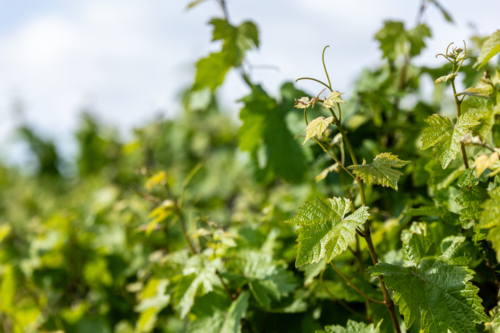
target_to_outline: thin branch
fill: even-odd
[[[323,279],[323,275],[325,270],[323,270],[320,275],[320,282],[323,288],[327,294],[331,297],[332,301],[337,302],[343,307],[350,312],[356,316],[365,320],[369,320],[368,318],[357,312],[348,306],[347,304],[340,300],[336,298],[333,294],[327,287]]]
[[[335,265],[331,262],[330,263],[331,265],[340,276],[352,287],[360,294],[367,299],[375,303],[381,304],[385,305],[386,304],[382,301],[377,300],[373,298],[372,298],[364,293],[353,284]]]

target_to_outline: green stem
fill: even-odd
[[[337,158],[328,150],[323,145],[319,140],[314,137],[313,138],[320,147],[337,163],[341,167],[354,179],[356,179],[356,177],[347,169],[343,166]]]
[[[401,332],[394,306],[394,304],[389,294],[386,286],[382,276],[378,276],[379,280],[384,297],[385,302],[384,303],[388,308],[391,315],[392,321],[397,333],[401,333]],[[367,221],[364,225],[364,231],[363,236],[365,239],[374,265],[378,264],[378,259],[375,250],[371,236],[371,230],[370,232],[369,222]],[[333,112],[331,113],[334,118],[334,122],[337,127],[342,135],[354,165],[358,165],[358,163],[354,151],[346,134],[345,131]],[[363,206],[366,206],[366,199],[364,189],[364,185],[362,179],[356,178],[360,194],[361,201]]]
[[[367,299],[375,303],[382,304],[386,304],[382,301],[381,301],[374,299],[370,297],[364,293],[351,282],[331,261],[330,263],[331,265],[340,276],[353,288],[360,294]]]
[[[320,275],[320,282],[322,286],[326,293],[330,296],[332,300],[339,303],[340,305],[353,314],[365,320],[369,320],[368,318],[362,315],[351,308],[345,303],[342,301],[336,298],[333,294],[327,287],[325,283],[324,284],[323,275],[325,270],[323,270]]]
[[[325,83],[319,80],[313,78],[307,77],[303,77],[298,79],[294,82],[296,82],[300,80],[311,80],[319,83],[323,85],[331,91],[331,88]]]
[[[453,89],[455,101],[457,109],[457,117],[460,117],[461,115],[461,103],[458,99],[454,81],[454,77],[452,80],[451,78],[451,84]],[[469,169],[467,154],[466,152],[464,143],[461,143],[461,150],[464,163],[466,169]]]
[[[176,214],[178,217],[185,237],[191,250],[192,254],[197,254],[197,251],[188,235],[186,223],[183,214],[176,198],[167,182],[165,186],[170,197],[174,203],[174,207]]]

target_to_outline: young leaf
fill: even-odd
[[[348,320],[346,327],[343,327],[338,325],[326,326],[324,331],[315,331],[318,333],[376,333],[380,332],[380,328],[381,322],[375,327],[373,323],[371,324],[366,324],[361,322],[357,322],[350,320]]]
[[[364,206],[359,208],[352,214],[344,217],[350,210],[351,204],[350,200],[343,198],[321,199],[317,198],[314,200],[307,201],[305,205],[301,207],[294,218],[286,221],[288,223],[293,223],[301,227],[298,229],[299,235],[298,240],[299,244],[296,262],[296,267],[309,263],[315,263],[325,257],[327,261],[330,261],[336,256],[346,250],[349,243],[355,240],[356,227],[363,225],[369,216],[368,207]]]
[[[485,331],[489,332],[490,333],[495,333],[500,332],[500,303],[498,306],[493,309],[490,313],[491,318],[492,318],[491,322],[487,323],[485,326]]]
[[[454,73],[444,76],[439,77],[435,82],[435,84],[442,82],[444,82],[444,83],[448,81],[449,80],[453,79],[458,75],[455,73]]]
[[[476,169],[478,175],[481,176],[486,169],[492,169],[496,162],[500,159],[500,154],[497,152],[495,152],[490,155],[485,154],[481,155],[476,159],[475,164],[475,171]]]
[[[403,174],[402,172],[393,169],[393,167],[398,168],[402,167],[411,162],[398,159],[398,156],[387,153],[381,153],[375,157],[372,164],[367,164],[364,160],[362,165],[354,165],[349,167],[349,169],[353,169],[353,173],[364,181],[369,185],[373,183],[386,187],[391,187],[397,191],[398,189],[397,183]]]
[[[460,256],[460,244],[465,238],[448,240],[448,247],[443,255],[422,259],[417,267],[404,267],[383,263],[367,269],[372,276],[383,275],[388,288],[395,292],[395,304],[400,307],[400,312],[404,315],[406,327],[410,328],[416,321],[420,322],[420,333],[437,333],[450,331],[455,332],[466,332],[475,331],[475,325],[489,320],[484,312],[481,299],[476,295],[479,289],[470,283],[474,272],[463,265],[468,263],[468,259]]]
[[[344,99],[343,101],[341,97],[341,95],[344,93],[340,93],[337,91],[333,91],[335,92],[330,93],[327,99],[324,100],[323,105],[325,107],[334,108],[335,106],[335,104],[341,103],[345,103]]]
[[[478,58],[476,65],[479,69],[487,64],[490,59],[498,53],[500,52],[500,30],[495,31],[484,43],[482,47],[480,55]]]
[[[301,144],[303,145],[310,139],[315,136],[319,138],[322,133],[328,128],[329,124],[333,122],[333,117],[324,118],[323,116],[317,118],[310,122],[309,123],[305,131],[306,132],[306,136],[304,142]]]
[[[422,150],[435,146],[435,151],[443,169],[446,169],[449,164],[456,158],[456,154],[460,152],[460,141],[463,136],[468,133],[470,128],[479,124],[479,114],[475,112],[467,112],[460,116],[456,125],[454,126],[447,117],[443,117],[439,115],[435,114],[424,120],[431,126],[424,129],[421,141],[422,141]]]

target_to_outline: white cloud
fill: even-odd
[[[214,3],[208,2],[188,12],[184,9],[188,1],[175,0],[95,0],[68,2],[52,0],[51,5],[24,17],[20,15],[17,22],[6,29],[0,28],[0,116],[3,120],[0,126],[0,143],[14,124],[10,111],[13,100],[20,99],[24,102],[27,119],[55,138],[67,138],[76,125],[81,108],[90,105],[103,119],[118,124],[123,128],[129,128],[153,117],[159,109],[166,109],[171,114],[174,110],[168,108],[181,87],[193,80],[193,62],[211,50],[210,39],[211,30],[206,24],[211,17],[220,13]],[[326,44],[332,45],[327,57],[334,86],[340,90],[347,91],[361,67],[372,64],[380,57],[373,35],[385,19],[403,19],[409,26],[413,25],[420,1],[382,0],[378,1],[358,0],[308,0],[270,1],[266,0],[229,1],[230,17],[236,23],[246,19],[253,19],[261,29],[262,48],[250,54],[251,64],[279,66],[280,71],[259,69],[253,71],[253,77],[275,94],[281,83],[304,75],[322,77],[321,51]],[[457,25],[446,24],[435,8],[428,9],[424,19],[431,24],[435,38],[426,52],[417,61],[438,65],[433,56],[451,41],[460,41],[471,34],[466,21],[475,18],[481,33],[490,33],[498,28],[496,17],[500,4],[494,4],[496,10],[484,10],[485,5],[492,6],[491,1],[477,0],[474,5],[448,0],[443,2],[457,21]],[[234,72],[221,92],[228,107],[233,107],[236,100],[248,91]],[[301,82],[300,86],[314,91],[317,86]],[[23,5],[33,3],[37,0],[26,0]]]

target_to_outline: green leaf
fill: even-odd
[[[407,45],[406,47],[407,40],[406,33],[403,22],[389,21],[385,21],[382,29],[376,33],[375,38],[380,42],[380,46],[379,46],[383,53],[383,57],[391,60],[395,60],[399,55],[407,54]]]
[[[225,55],[227,62],[236,67],[240,66],[245,56],[246,52],[254,47],[258,47],[259,43],[258,30],[255,24],[248,21],[243,23],[237,27],[233,26],[223,19],[214,19],[209,22],[214,27],[213,34],[213,40],[223,40],[223,44],[222,53]]]
[[[436,81],[435,79],[435,84],[442,82],[444,82],[444,83],[455,78],[458,75],[455,73],[454,73],[444,76],[439,77]]]
[[[425,223],[413,223],[409,230],[404,230],[401,237],[403,242],[402,252],[406,267],[413,266],[417,267],[423,259],[430,256],[434,256],[437,252],[435,245],[431,237],[427,233],[427,229]]]
[[[470,260],[462,255],[460,245],[464,241],[464,237],[450,237],[443,242],[443,255],[420,259],[418,266],[404,267],[383,263],[367,269],[372,276],[383,275],[388,288],[396,293],[394,299],[405,319],[406,327],[410,328],[416,321],[420,323],[421,333],[437,333],[450,331],[455,332],[466,332],[475,331],[475,325],[489,320],[484,312],[481,299],[476,295],[479,289],[470,283],[474,272],[465,266]],[[412,238],[421,236],[412,235]],[[413,247],[413,251],[417,248]]]
[[[187,9],[190,9],[204,2],[205,1],[207,0],[195,0],[191,2],[190,2],[187,7]]]
[[[380,48],[383,53],[383,57],[392,60],[396,60],[398,56],[402,55],[406,56],[409,51],[413,57],[419,54],[425,46],[425,39],[431,36],[431,30],[424,24],[420,24],[412,30],[406,31],[403,23],[394,21],[384,21],[384,27],[374,36],[380,43]]]
[[[327,118],[323,117],[319,117],[308,123],[305,133],[306,131],[306,136],[304,142],[301,144],[303,145],[310,139],[315,136],[319,138],[322,133],[328,128],[329,124],[333,122],[333,117],[329,117]]]
[[[397,183],[403,174],[402,172],[392,169],[402,167],[411,162],[398,159],[398,156],[394,155],[391,153],[381,153],[375,157],[372,164],[367,164],[364,160],[362,165],[354,165],[349,167],[349,169],[353,169],[353,173],[364,181],[369,185],[373,183],[379,185],[386,187],[391,187],[397,191],[398,189]]]
[[[497,253],[497,260],[500,260],[500,187],[496,187],[496,188],[489,192],[491,198],[482,204],[483,211],[480,216],[480,222],[477,228],[484,229],[490,229],[488,234],[487,239],[492,242],[493,246]]]
[[[461,189],[462,193],[455,199],[457,203],[464,207],[460,212],[460,219],[462,223],[462,227],[466,229],[479,222],[479,218],[482,211],[481,206],[485,201],[489,199],[488,192],[483,188],[479,186],[472,186],[471,188],[465,187]]]
[[[279,301],[282,297],[287,295],[294,290],[297,286],[295,279],[292,273],[286,270],[286,265],[281,262],[275,261],[270,254],[250,251],[241,254],[241,257],[237,258],[234,263],[235,272],[232,272],[233,275],[240,276],[249,286],[251,291],[255,298],[265,309],[271,309],[271,302],[273,299]]]
[[[215,285],[220,283],[216,274],[216,270],[221,268],[221,259],[215,259],[211,261],[202,255],[197,255],[190,258],[189,259],[183,271],[183,275],[179,276],[173,280],[177,283],[174,290],[174,298],[176,302],[176,305],[180,312],[180,317],[184,318],[189,312],[194,303],[195,298],[200,291],[201,296],[212,291]]]
[[[428,26],[424,24],[420,24],[412,30],[407,31],[407,37],[411,45],[410,50],[411,56],[415,56],[421,53],[422,50],[425,46],[425,38],[431,37],[431,32]]]
[[[229,301],[227,295],[216,292],[212,292],[200,298],[200,302],[193,307],[193,314],[195,319],[191,324],[188,330],[189,333],[204,333],[208,332],[221,333],[241,333],[241,319],[245,318],[250,296],[249,291],[244,291],[239,294],[237,299],[232,301],[228,307]]]
[[[375,327],[373,323],[372,324],[368,324],[360,322],[356,322],[351,320],[348,320],[346,327],[343,327],[338,325],[326,326],[324,331],[317,331],[317,333],[379,333],[380,329],[381,322]]]
[[[288,111],[293,110],[287,108],[289,103],[284,99],[281,105],[261,90],[257,89],[251,94],[242,99],[245,104],[240,113],[240,118],[243,123],[238,133],[239,145],[240,149],[244,151],[248,151],[256,157],[258,149],[262,149],[265,157],[262,169],[265,172],[273,172],[289,182],[297,182],[302,179],[306,170],[305,157],[303,151],[288,128],[285,120],[285,116]],[[289,107],[293,108],[293,104]]]
[[[343,198],[321,199],[317,198],[314,200],[307,201],[305,205],[300,208],[293,219],[285,221],[300,226],[298,230],[299,236],[298,241],[299,245],[297,254],[296,267],[309,263],[315,263],[325,257],[327,262],[331,261],[334,257],[346,250],[349,243],[355,240],[356,227],[363,225],[369,216],[368,207],[365,206],[361,207],[352,214],[345,217],[350,210],[351,204],[350,200]]]
[[[495,31],[484,43],[482,47],[481,52],[478,58],[476,65],[479,69],[486,65],[491,58],[500,52],[500,30]]]
[[[231,67],[231,63],[227,59],[223,51],[218,53],[211,53],[208,57],[200,59],[196,64],[197,71],[196,74],[195,82],[193,86],[193,90],[201,90],[207,87],[213,91],[222,84],[227,73]]]
[[[166,294],[166,288],[168,285],[168,280],[159,280],[154,278],[149,280],[147,284],[141,293],[140,299],[141,299],[140,303],[133,309],[140,313],[136,327],[138,332],[148,332],[152,331],[156,322],[158,313],[166,306],[167,306],[170,300],[170,295]]]
[[[346,103],[343,99],[342,101],[341,95],[344,93],[339,93],[338,91],[334,91],[329,94],[328,98],[324,100],[323,105],[324,107],[333,108],[335,107],[335,104],[342,103]]]
[[[453,23],[453,20],[451,16],[441,4],[435,0],[430,0],[429,2],[433,3],[441,12],[446,21]]]
[[[422,150],[435,146],[434,150],[437,155],[437,159],[439,160],[443,169],[446,169],[449,164],[455,159],[457,154],[461,150],[460,145],[460,141],[463,136],[470,132],[470,128],[480,124],[478,120],[479,116],[477,112],[467,112],[460,116],[456,125],[454,126],[447,117],[443,117],[439,115],[435,114],[424,120],[431,126],[424,129],[421,141],[422,141]]]

